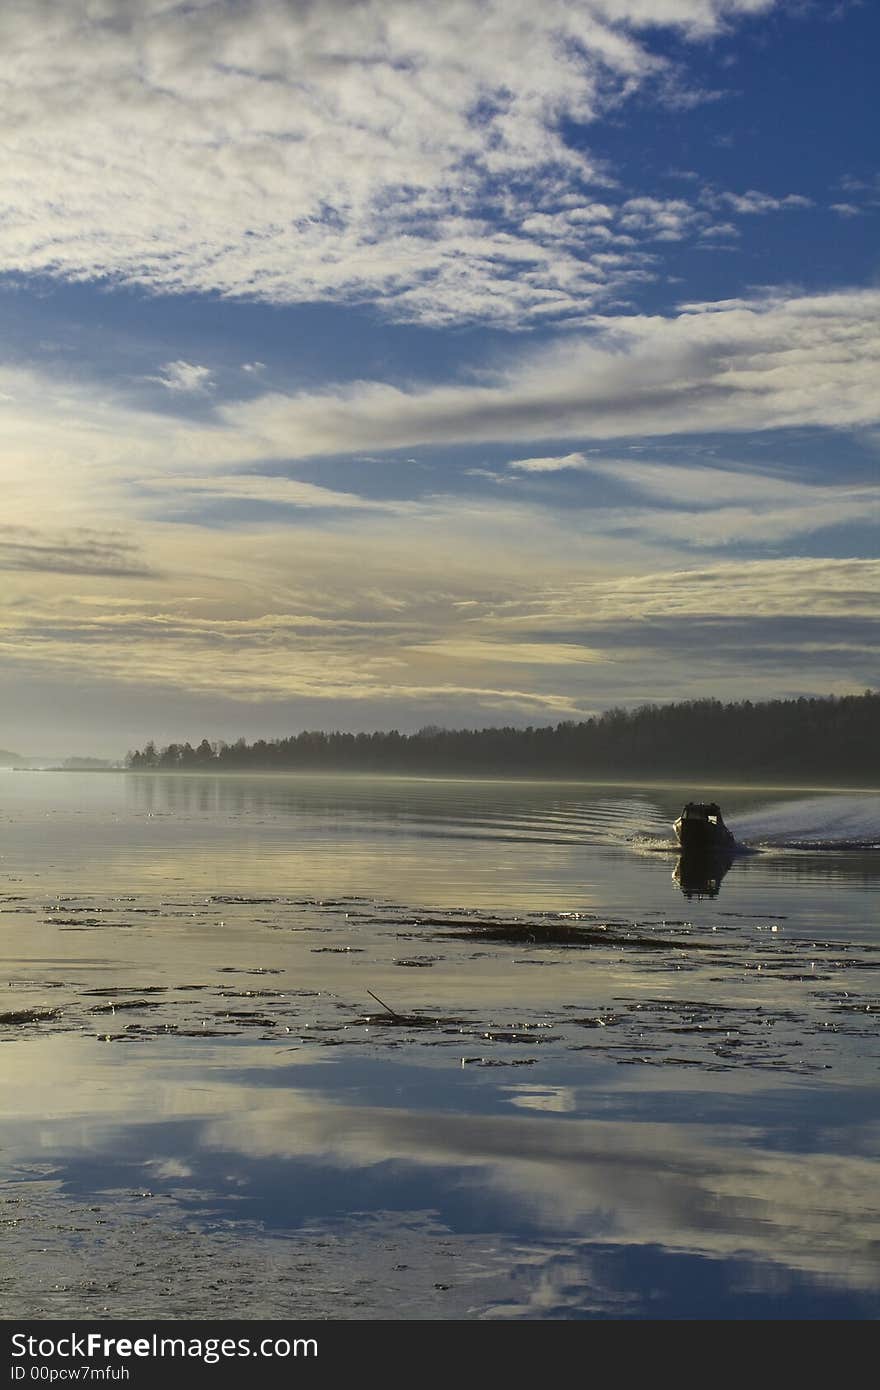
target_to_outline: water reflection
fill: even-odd
[[[771,846],[698,878],[682,865],[671,883],[670,827],[683,790],[367,778],[20,776],[0,777],[4,822],[0,935],[7,999],[0,1009],[5,1119],[0,1171],[9,1218],[0,1259],[0,1296],[6,1316],[322,1316],[877,1316],[878,1306],[877,921],[877,798],[723,792],[736,835]],[[380,1030],[369,993],[402,1012]],[[419,1012],[432,1026],[400,1026]]]
[[[323,1250],[311,1277],[327,1288],[367,1274],[379,1244],[402,1227],[434,1222],[433,1233],[475,1243],[483,1257],[459,1265],[455,1276],[471,1316],[584,1316],[614,1310],[625,1316],[775,1316],[876,1316],[880,1309],[880,1190],[875,1101],[870,1088],[837,1091],[837,1120],[862,1134],[861,1153],[843,1154],[827,1114],[820,1125],[821,1092],[803,1096],[799,1127],[789,1135],[760,1121],[772,1108],[772,1096],[753,1107],[741,1091],[723,1123],[676,1120],[656,1117],[649,1099],[630,1094],[630,1114],[602,1071],[547,1078],[548,1108],[535,1104],[540,1088],[414,1063],[306,1065],[253,1047],[212,1047],[196,1062],[172,1051],[131,1053],[125,1060],[126,1096],[113,1091],[122,1074],[115,1057],[82,1068],[76,1102],[49,1082],[48,1066],[61,1058],[45,1048],[28,1086],[13,1081],[4,1169],[27,1186],[27,1165],[38,1161],[40,1183],[50,1177],[69,1215],[99,1205],[109,1246],[134,1219],[126,1201],[108,1205],[108,1196],[138,1196],[140,1226],[155,1206],[198,1227],[203,1248],[231,1223],[298,1243],[301,1231],[322,1234]],[[354,1224],[362,1213],[382,1213],[382,1227],[368,1224],[357,1243]],[[439,1316],[428,1283],[419,1292],[423,1316]],[[345,1269],[335,1234],[346,1230]],[[680,1097],[679,1111],[693,1113],[693,1097]],[[601,1117],[609,1098],[616,1108],[612,1118]]]
[[[733,855],[699,855],[691,854],[680,856],[673,872],[673,878],[687,899],[717,898],[721,884],[733,863]]]
[[[672,821],[682,803],[683,789],[619,787],[572,783],[506,782],[342,776],[95,774],[0,774],[0,800],[6,813],[3,866],[14,883],[27,878],[47,890],[138,892],[178,886],[196,891],[260,895],[364,896],[423,906],[488,906],[502,910],[609,909],[636,917],[666,907],[679,890],[671,883]],[[801,891],[813,922],[839,913],[839,886],[858,891],[849,897],[847,920],[876,921],[876,891],[880,883],[880,854],[853,845],[880,842],[880,801],[866,794],[793,799],[791,794],[716,788],[738,840],[770,845],[764,852],[736,860],[724,880],[725,907],[761,912],[769,895]],[[838,829],[846,837],[837,850],[827,836]],[[827,837],[806,849],[808,835]]]

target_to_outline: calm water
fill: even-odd
[[[0,1178],[4,1231],[0,1317],[876,1318],[880,1310],[880,996],[880,797],[868,793],[437,780],[0,773],[3,1121]],[[710,881],[680,872],[669,825],[687,797],[716,795],[746,852]]]

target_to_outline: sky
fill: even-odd
[[[304,729],[547,724],[652,702],[856,693],[877,685],[880,279],[876,72],[880,10],[864,0],[443,0],[429,7],[399,0],[10,0],[0,9],[0,468],[0,746],[24,753],[118,755],[147,741],[284,737]]]

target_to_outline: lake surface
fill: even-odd
[[[380,778],[0,772],[0,1024],[2,1092],[0,1316],[47,1318],[876,1318],[880,1312],[880,894],[880,796],[868,792]],[[671,844],[671,822],[685,799],[717,797],[745,852],[711,876],[683,872]]]

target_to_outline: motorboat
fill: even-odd
[[[674,829],[683,854],[707,856],[729,853],[735,845],[735,837],[724,823],[718,803],[687,802],[678,818],[674,823]]]

